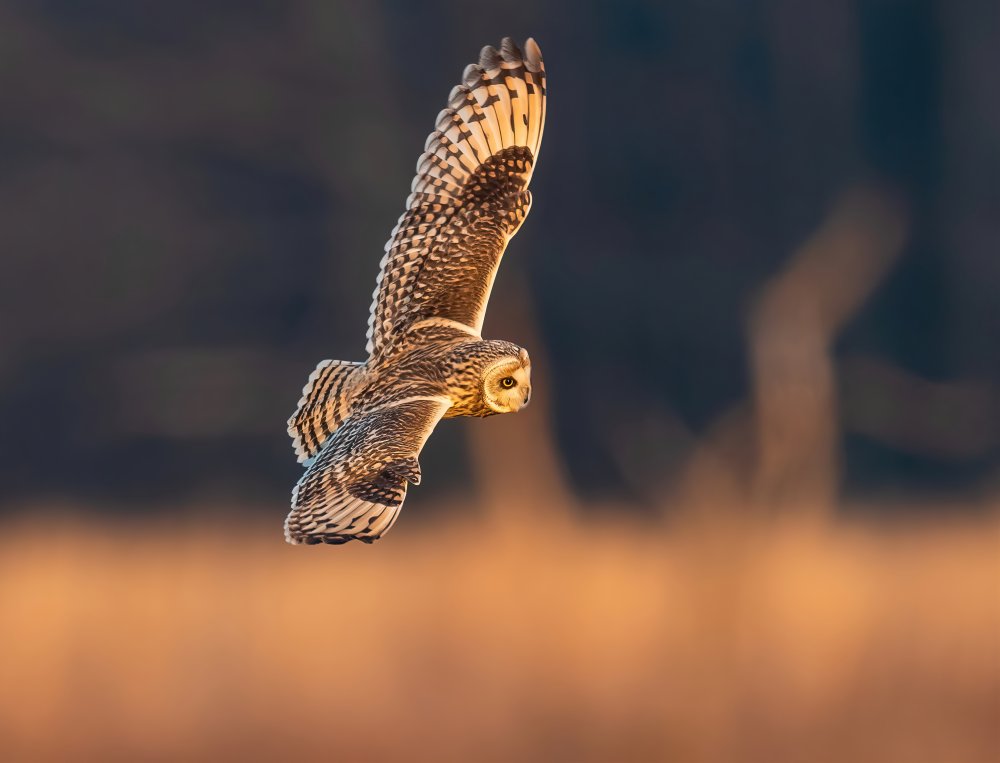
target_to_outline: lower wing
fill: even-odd
[[[293,491],[292,509],[285,522],[285,539],[292,544],[341,544],[355,539],[370,543],[381,537],[394,523],[405,497],[408,483],[419,484],[420,468],[417,458],[425,442],[450,405],[450,401],[443,397],[415,397],[392,403],[378,409],[357,413],[348,418],[325,444],[316,459],[305,472]]]

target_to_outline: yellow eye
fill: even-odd
[[[513,377],[507,377],[502,378],[500,383],[502,387],[506,389],[510,389],[516,386],[517,382]]]

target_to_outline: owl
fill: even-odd
[[[523,52],[507,37],[498,48],[483,47],[478,62],[465,68],[461,83],[453,88],[419,159],[406,206],[385,247],[370,314],[365,362],[323,360],[310,376],[288,427],[298,459],[307,469],[293,490],[291,511],[285,522],[285,539],[292,544],[339,544],[354,540],[372,543],[390,530],[400,511],[409,483],[420,484],[419,453],[440,419],[516,412],[528,404],[531,396],[531,364],[527,350],[507,341],[482,339],[481,333],[488,300],[502,255],[531,208],[529,185],[543,133],[546,105],[545,70],[538,45],[528,38]]]

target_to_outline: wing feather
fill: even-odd
[[[509,239],[515,234],[530,209],[529,184],[542,137],[545,114],[545,69],[537,44],[529,38],[523,52],[507,37],[498,49],[488,46],[482,49],[478,63],[466,66],[461,83],[453,88],[418,161],[406,209],[392,232],[380,269],[370,313],[367,350],[372,355],[392,349],[393,339],[415,321],[436,317],[455,321],[480,332],[495,274]]]
[[[418,456],[427,439],[450,405],[446,398],[420,397],[411,398],[373,410],[353,414],[333,434],[295,487],[292,497],[292,509],[285,521],[285,538],[291,544],[341,544],[355,539],[370,543],[381,537],[393,524],[405,499],[408,482],[418,484],[420,480]]]

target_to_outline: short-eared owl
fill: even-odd
[[[408,483],[420,483],[419,453],[439,419],[458,416],[484,416],[517,411],[529,402],[531,366],[527,351],[507,341],[482,339],[481,332],[490,291],[504,250],[528,214],[532,197],[527,190],[542,138],[546,104],[544,64],[537,44],[530,38],[522,51],[507,37],[498,48],[484,47],[477,64],[469,65],[439,115],[419,160],[405,210],[393,231],[381,263],[369,323],[366,362],[322,361],[310,376],[297,409],[287,424],[299,459],[307,468],[294,490],[284,532],[289,543],[342,543],[355,539],[373,543],[392,526],[404,500]]]

